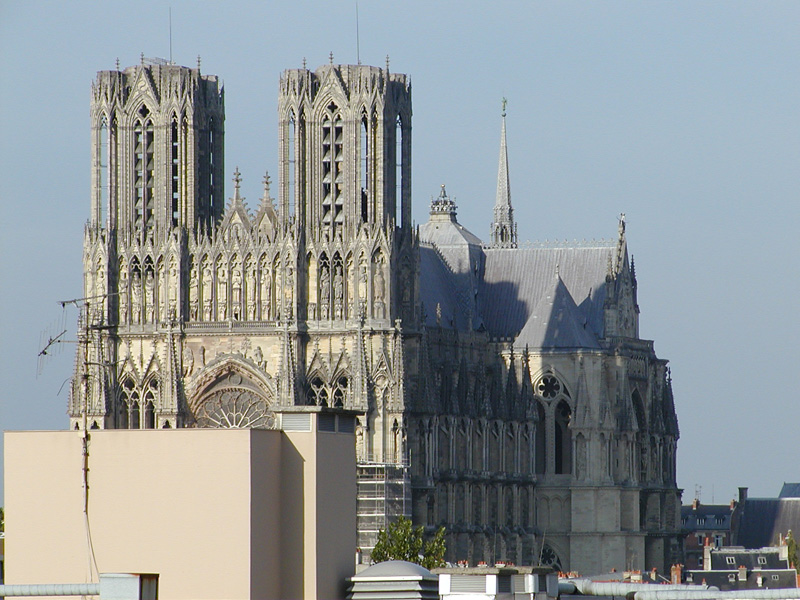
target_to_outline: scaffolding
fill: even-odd
[[[402,516],[411,518],[411,486],[408,465],[399,463],[380,463],[366,462],[357,464],[357,534],[358,546],[367,557],[375,545],[379,530],[383,529],[391,522]]]

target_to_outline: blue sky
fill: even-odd
[[[657,355],[670,361],[681,432],[677,477],[687,503],[701,485],[703,502],[728,502],[740,486],[750,486],[752,495],[776,495],[783,481],[800,481],[796,451],[800,323],[800,251],[798,185],[800,170],[800,4],[793,2],[438,2],[358,2],[360,61],[393,69],[410,75],[413,88],[413,193],[415,221],[425,222],[430,198],[443,182],[458,204],[460,223],[487,240],[496,183],[501,97],[507,97],[512,200],[522,240],[585,239],[615,236],[618,213],[627,214],[629,247],[637,262],[642,337],[655,340]],[[200,54],[203,71],[221,76],[226,92],[226,172],[241,168],[243,193],[255,206],[265,171],[277,172],[276,112],[278,76],[283,69],[324,64],[332,50],[335,62],[356,63],[356,2],[0,2],[0,257],[0,427],[5,430],[66,428],[67,379],[71,376],[74,349],[66,344],[36,377],[40,335],[62,317],[57,301],[80,296],[83,225],[89,214],[89,90],[96,71],[139,63],[139,55],[169,57],[169,10],[172,6],[172,55],[175,62],[194,67]],[[78,314],[66,311],[71,330]]]

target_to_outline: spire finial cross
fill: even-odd
[[[198,71],[200,70],[201,66],[201,57],[198,53],[197,60],[197,67]]]
[[[116,70],[119,71],[120,69],[120,61],[118,57],[116,59]]]
[[[236,190],[240,190],[241,177],[240,172],[237,165],[235,169],[234,176],[233,180],[234,180]]]
[[[504,96],[502,99],[502,117],[505,118],[506,116],[507,99]]]
[[[307,62],[306,57],[303,57],[302,63],[302,67],[305,71],[307,68]]]
[[[386,56],[386,69],[387,73],[389,72],[390,62],[390,58],[388,53]]]
[[[334,56],[332,51],[330,51],[329,56],[329,61],[331,65],[333,64]]]

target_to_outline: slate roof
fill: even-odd
[[[492,337],[513,339],[516,347],[560,349],[599,348],[599,340],[604,334],[604,305],[606,297],[606,277],[609,266],[616,258],[617,242],[612,240],[566,243],[538,243],[519,248],[485,247],[479,239],[455,220],[455,206],[443,190],[429,221],[420,226],[420,291],[426,314],[426,325],[437,325],[437,305],[441,313],[441,327],[464,330],[471,324],[474,330],[484,327]]]
[[[578,308],[560,276],[550,278],[551,286],[541,297],[531,312],[525,325],[517,337],[515,345],[533,348],[600,348],[599,344],[591,329],[587,328],[588,320],[586,315]]]
[[[738,577],[738,570],[715,570],[709,571],[697,570],[687,571],[687,576],[691,573],[691,579],[694,584],[704,581],[707,585],[717,587],[720,591],[768,589],[784,589],[796,587],[796,572],[792,569],[772,569],[753,571],[748,571],[746,581],[740,581]],[[757,583],[759,574],[762,578],[761,586]]]
[[[781,559],[777,548],[759,547],[761,548],[748,549],[736,547],[723,547],[711,551],[711,570],[728,570],[743,566],[749,570],[758,569],[789,569],[788,561]]]
[[[470,308],[474,304],[470,301],[470,297],[475,295],[470,293],[471,286],[468,277],[463,274],[454,273],[436,247],[420,245],[420,289],[421,297],[426,313],[426,324],[434,327],[437,323],[437,304],[441,313],[441,323],[443,327],[463,330],[468,328]],[[473,323],[474,328],[479,324]]]
[[[784,483],[779,496],[781,498],[800,498],[800,483]]]
[[[711,570],[688,570],[686,574],[695,584],[703,580],[708,584],[715,586],[722,590],[736,590],[766,588],[796,588],[796,572],[789,568],[788,560],[780,558],[780,550],[776,548],[764,547],[748,549],[738,546],[710,549]],[[739,567],[745,567],[745,580],[739,579]]]
[[[737,544],[750,548],[756,548],[778,544],[779,535],[785,536],[790,529],[796,532],[800,532],[800,498],[747,498],[744,505],[738,531]]]
[[[609,259],[613,254],[615,247],[614,242],[599,242],[589,245],[544,245],[514,249],[485,249],[486,259],[483,278],[479,292],[479,302],[484,323],[493,336],[515,338],[526,325],[534,309],[547,294],[557,273],[577,306],[586,326],[595,337],[603,337],[603,306],[605,299],[605,279]]]
[[[700,504],[695,508],[690,505],[681,507],[681,517],[682,527],[690,531],[722,530],[726,531],[730,529],[731,523],[732,510],[729,504],[721,505],[706,505]]]

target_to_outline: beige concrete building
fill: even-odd
[[[346,579],[354,574],[355,522],[355,457],[353,433],[319,431],[318,413],[296,413],[288,431],[252,429],[196,429],[91,431],[88,452],[88,505],[85,494],[82,432],[9,432],[5,433],[6,544],[6,583],[79,583],[97,575],[88,550],[84,507],[88,506],[88,518],[97,571],[159,573],[160,599],[343,598]]]
[[[431,204],[429,221],[417,227],[411,221],[411,85],[406,75],[371,66],[332,64],[284,71],[279,82],[279,158],[276,200],[266,176],[263,195],[250,209],[241,194],[238,171],[228,205],[223,204],[224,97],[215,76],[156,60],[98,75],[92,90],[92,198],[84,245],[84,311],[69,410],[72,428],[273,427],[283,412],[311,406],[354,410],[358,479],[358,545],[368,552],[386,521],[401,513],[429,528],[447,526],[449,561],[539,563],[590,573],[616,568],[664,569],[680,559],[679,500],[675,471],[678,430],[667,362],[656,356],[653,342],[639,338],[637,282],[621,218],[613,239],[580,243],[520,244],[513,211],[503,111],[496,199],[468,198],[472,206],[486,205],[488,244],[458,223],[456,204],[443,187]],[[525,235],[548,237],[532,225]]]

